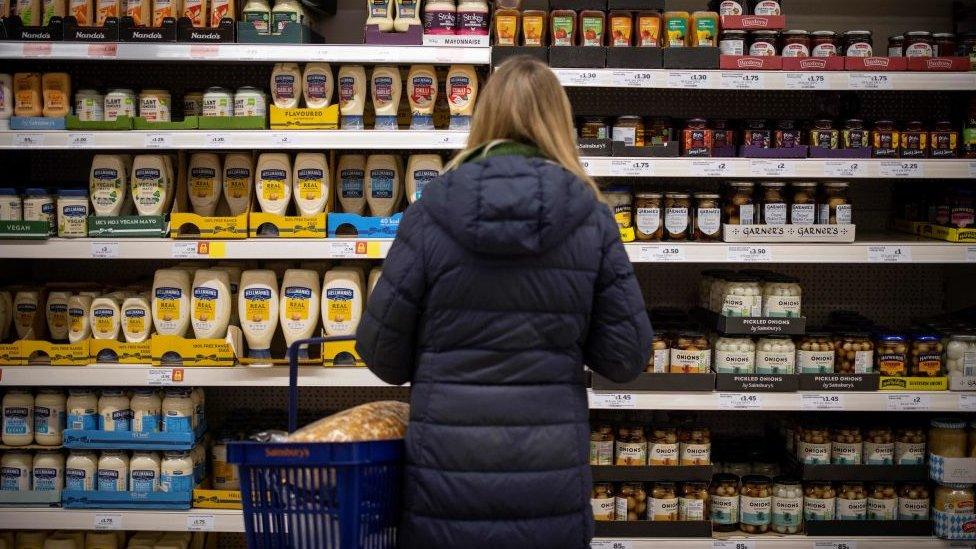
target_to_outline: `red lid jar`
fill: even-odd
[[[844,55],[848,57],[869,57],[873,56],[873,43],[871,31],[861,30],[851,30],[844,33]]]
[[[814,31],[811,35],[811,55],[814,57],[829,57],[838,56],[836,32],[827,30]]]

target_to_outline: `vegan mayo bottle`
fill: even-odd
[[[85,339],[90,336],[90,327],[89,318],[91,306],[93,300],[92,296],[79,294],[71,296],[68,302],[68,310],[69,324],[68,339],[71,344]]]
[[[119,303],[114,297],[103,296],[93,300],[91,310],[89,322],[92,335],[94,339],[109,340],[117,340],[121,329],[121,324]]]
[[[324,108],[329,106],[331,101],[334,87],[332,68],[328,63],[309,63],[305,65],[302,75],[302,92],[306,107],[316,109]]]
[[[195,272],[193,285],[191,303],[193,331],[197,339],[225,338],[231,311],[231,293],[228,273],[222,270],[212,269],[202,269]]]
[[[443,170],[443,162],[439,154],[418,154],[409,156],[406,171],[406,193],[408,202],[412,204],[422,196],[423,191],[427,184],[437,178]]]
[[[222,191],[222,172],[220,158],[216,153],[195,153],[190,156],[188,171],[188,191],[190,200],[194,213],[203,216],[214,216]]]
[[[100,154],[95,156],[92,162],[89,181],[90,193],[90,200],[96,216],[119,216],[125,201],[128,185],[126,169],[126,162],[122,155]]]
[[[165,215],[169,209],[172,196],[172,175],[167,156],[156,154],[148,154],[146,155],[137,155],[134,159],[132,165],[132,174],[130,180],[130,187],[133,201],[139,216],[158,216]]]
[[[318,214],[323,212],[329,197],[329,177],[328,164],[324,153],[314,153],[304,152],[296,154],[292,179],[294,187],[293,193],[298,212],[301,216],[309,216]]]
[[[434,107],[437,99],[438,85],[437,73],[432,65],[412,65],[407,77],[407,92],[412,114],[411,130],[434,130],[433,115]]]
[[[371,216],[386,217],[391,215],[399,202],[401,191],[400,165],[397,159],[392,155],[369,155],[366,165],[366,201],[369,205]]]
[[[315,271],[298,269],[290,269],[285,272],[280,291],[281,301],[279,312],[282,331],[287,345],[291,345],[294,341],[310,337],[314,334],[319,320],[320,290],[319,276]],[[299,354],[303,358],[307,358],[307,349],[303,349]]]
[[[55,341],[63,341],[68,339],[69,324],[68,313],[68,301],[70,298],[70,292],[62,291],[53,291],[48,294],[46,306],[46,321],[50,338]]]
[[[230,153],[225,156],[223,168],[223,193],[230,210],[231,216],[236,216],[246,212],[250,203],[252,190],[254,183],[254,163],[250,153]]]
[[[271,358],[270,345],[279,321],[279,298],[277,278],[273,270],[249,270],[242,273],[240,289],[238,293],[238,308],[242,330],[247,341],[250,358]]]
[[[257,198],[263,212],[279,215],[285,215],[291,198],[292,184],[292,167],[288,153],[262,153],[258,158],[256,173],[256,186]]]
[[[354,155],[348,154],[340,157],[337,170],[338,183],[337,188],[338,199],[342,212],[351,213],[362,215],[365,210],[365,171],[366,157],[362,155]]]
[[[366,75],[364,67],[360,65],[344,65],[339,69],[338,78],[339,110],[342,117],[341,124],[342,129],[359,130],[364,129],[363,116],[365,104],[366,82]]]
[[[401,88],[400,70],[394,66],[380,65],[374,68],[371,77],[371,97],[376,117],[374,128],[378,130],[397,130],[397,112],[400,104]]]
[[[329,336],[354,336],[362,313],[363,305],[363,285],[362,274],[359,269],[350,267],[337,267],[325,272],[322,294],[322,314],[325,333]]]
[[[184,336],[189,325],[190,311],[190,276],[187,271],[180,269],[162,269],[155,272],[152,293],[152,299],[153,321],[156,332],[161,335],[171,335]]]
[[[151,317],[152,317],[150,305],[146,297],[141,295],[134,297],[129,297],[122,303],[121,312],[122,331],[126,341],[130,343],[138,343],[146,341],[149,337],[152,326]]]

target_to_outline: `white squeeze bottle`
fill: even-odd
[[[279,108],[298,108],[302,93],[302,77],[298,64],[294,63],[276,63],[273,68],[270,85],[273,102]]]
[[[451,116],[449,130],[468,130],[478,91],[478,77],[472,65],[451,65],[448,71],[446,89]]]
[[[347,154],[340,157],[337,170],[337,189],[338,199],[342,212],[351,213],[362,215],[365,210],[365,169],[366,159],[364,155],[357,155]]]
[[[130,189],[135,208],[139,215],[146,216],[160,216],[168,213],[172,197],[172,176],[167,166],[168,162],[167,157],[157,154],[147,154],[145,155],[137,155],[132,161],[132,174],[130,180]]]
[[[6,341],[10,333],[10,329],[13,319],[13,300],[10,292],[3,289],[0,293],[0,342]]]
[[[226,272],[228,276],[230,291],[231,312],[230,314],[229,325],[239,326],[238,310],[237,303],[242,274],[243,270],[240,265],[228,262],[223,262],[218,264],[213,268]]]
[[[411,129],[418,130],[434,130],[432,117],[438,93],[438,80],[436,71],[432,65],[412,65],[407,76],[407,94],[412,116]]]
[[[364,67],[360,65],[343,65],[340,69],[338,75],[338,88],[340,113],[342,117],[341,125],[342,129],[360,130],[364,129],[363,119],[366,97],[366,75]]]
[[[74,343],[86,339],[90,336],[90,328],[89,317],[91,306],[93,299],[91,296],[78,294],[70,297],[68,303],[68,310],[69,324],[68,339],[70,343]]]
[[[419,16],[420,0],[395,0],[395,9],[396,19],[394,23],[394,30],[397,32],[406,32],[411,25],[418,26],[422,24]]]
[[[277,279],[273,270],[247,270],[242,273],[240,288],[238,295],[238,308],[242,330],[247,341],[250,358],[271,358],[270,345],[279,321],[279,299]]]
[[[369,16],[366,22],[367,25],[377,25],[379,31],[384,32],[388,32],[394,30],[393,0],[367,0],[367,8]]]
[[[149,337],[152,328],[151,315],[151,310],[148,299],[141,295],[134,297],[128,297],[123,303],[121,308],[122,330],[126,342],[131,343],[138,343],[146,341]]]
[[[408,202],[412,204],[422,196],[423,191],[427,184],[437,178],[443,170],[443,162],[439,154],[416,154],[409,157],[406,170],[406,193]]]
[[[267,0],[248,0],[242,10],[242,18],[243,22],[251,22],[258,34],[270,34],[271,8]]]
[[[290,269],[285,272],[280,292],[281,300],[279,312],[282,331],[287,345],[291,345],[294,341],[311,337],[314,333],[319,321],[320,289],[319,275],[315,271],[298,269]],[[307,348],[298,353],[300,357],[307,358]]]
[[[397,130],[397,112],[399,107],[402,85],[398,68],[394,66],[382,65],[375,67],[371,76],[371,96],[376,117],[374,129],[381,130]]]
[[[328,107],[331,101],[334,86],[332,68],[328,63],[316,63],[312,62],[305,65],[302,75],[302,91],[306,107],[316,109]]]
[[[190,284],[190,276],[187,271],[180,269],[160,269],[155,272],[153,284],[152,298],[153,321],[156,332],[161,335],[173,335],[184,336],[189,325],[189,314],[190,300],[189,296]]]
[[[230,153],[225,156],[223,168],[223,193],[230,210],[231,216],[236,216],[247,211],[251,198],[252,189],[254,184],[254,163],[250,153]]]
[[[328,164],[325,154],[304,152],[296,154],[292,179],[294,188],[293,194],[298,213],[303,216],[315,215],[323,212],[328,200],[330,187]]]
[[[279,215],[285,215],[291,198],[292,184],[292,167],[288,153],[261,153],[258,158],[256,173],[256,185],[257,199],[263,212]]]
[[[222,172],[220,158],[216,153],[195,153],[190,156],[188,171],[188,192],[194,213],[203,216],[214,216],[222,191]]]
[[[39,306],[39,292],[28,290],[16,292],[13,303],[15,312],[14,322],[18,339],[40,339],[43,335],[43,331],[42,327],[46,324],[43,315],[38,315]]]
[[[68,314],[68,301],[70,298],[70,292],[62,291],[53,291],[48,294],[46,309],[46,319],[50,338],[55,341],[62,341],[67,340],[68,336],[69,323]]]
[[[322,313],[324,329],[327,336],[355,336],[357,326],[361,317],[364,302],[362,273],[358,268],[348,267],[337,267],[325,272],[322,295]]]
[[[299,23],[303,23],[304,15],[304,11],[300,4],[295,0],[276,0],[271,13],[272,34],[281,34],[288,22]]]
[[[399,163],[393,155],[369,155],[366,166],[366,200],[369,205],[371,216],[386,217],[392,215],[399,201],[401,182]]]
[[[228,273],[222,270],[212,269],[203,269],[196,271],[193,284],[191,303],[193,331],[197,339],[225,338],[231,310],[231,294]]]
[[[372,293],[375,287],[382,275],[382,267],[375,267],[370,270],[368,278],[367,289],[367,300]]]
[[[91,307],[89,323],[93,339],[110,340],[117,340],[121,329],[121,323],[119,302],[114,298],[106,296],[102,296],[93,300]]]
[[[125,160],[122,155],[104,155],[100,154],[94,156],[90,171],[89,186],[90,200],[96,216],[118,216],[124,204],[128,187],[128,177]]]

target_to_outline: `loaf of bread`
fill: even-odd
[[[379,401],[365,404],[342,411],[314,422],[292,433],[287,439],[291,442],[351,442],[401,439],[405,437],[409,414],[409,404],[397,401]]]

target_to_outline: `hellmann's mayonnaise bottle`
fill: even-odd
[[[328,201],[330,186],[328,164],[325,154],[321,153],[303,152],[296,155],[294,165],[292,180],[294,187],[293,194],[299,215],[306,216],[312,216],[323,212]]]
[[[338,201],[342,212],[363,215],[366,204],[365,195],[365,174],[366,156],[357,154],[347,154],[340,157],[337,169],[337,191]]]
[[[250,153],[229,153],[224,157],[223,172],[223,193],[230,210],[231,216],[236,216],[247,211],[250,203],[254,184],[254,162]]]
[[[363,280],[362,273],[358,268],[348,267],[337,267],[325,272],[322,294],[322,312],[323,324],[326,335],[331,336],[343,336],[354,337],[362,314],[363,304]]]
[[[279,108],[295,108],[299,106],[299,102],[302,97],[302,78],[301,71],[297,63],[278,63],[274,65],[270,81],[273,104]]]
[[[216,211],[222,191],[222,170],[220,158],[216,153],[193,153],[190,158],[188,168],[188,191],[190,202],[195,214],[203,216],[213,216]]]
[[[279,322],[279,295],[276,274],[271,270],[247,270],[242,273],[238,298],[238,305],[241,327],[247,342],[250,358],[271,358],[270,349],[271,342]]]
[[[169,211],[173,196],[172,188],[173,184],[168,155],[148,154],[146,155],[138,155],[133,159],[130,186],[132,198],[138,215],[145,216],[158,216],[165,215]]]
[[[68,303],[69,330],[68,335],[68,339],[71,344],[86,339],[90,336],[90,325],[89,320],[90,310],[93,299],[90,295],[77,294],[70,297]]]
[[[0,341],[7,341],[10,333],[10,329],[13,321],[13,297],[9,291],[4,290],[0,290]]]
[[[364,130],[363,114],[366,100],[366,74],[363,65],[344,65],[340,67],[337,79],[338,83],[339,107],[341,118],[341,129]]]
[[[407,94],[412,116],[411,129],[416,130],[434,130],[433,113],[438,93],[438,80],[436,72],[432,65],[412,65],[407,77]]]
[[[154,328],[158,334],[184,336],[190,322],[190,290],[191,282],[189,273],[181,269],[160,269],[155,272],[152,291],[152,307]]]
[[[292,186],[292,166],[288,153],[261,153],[258,158],[256,170],[256,185],[257,199],[263,212],[279,215],[285,215],[291,198]]]
[[[128,175],[126,169],[127,163],[122,155],[108,154],[99,154],[94,156],[90,170],[89,185],[89,191],[91,203],[96,216],[117,216],[121,213],[128,189]]]
[[[368,278],[367,287],[367,302],[369,297],[372,293],[376,285],[380,279],[382,275],[382,267],[375,267],[370,270]]]
[[[43,339],[46,322],[45,315],[38,312],[43,309],[40,304],[40,292],[31,290],[23,290],[17,292],[14,297],[14,323],[18,339]]]
[[[396,66],[380,65],[374,68],[371,77],[371,97],[375,114],[375,120],[374,129],[381,130],[398,130],[397,119],[397,112],[400,104],[401,88],[400,72]]]
[[[90,317],[89,321],[93,338],[103,340],[117,340],[121,329],[121,323],[119,302],[115,299],[111,297],[103,296],[93,300],[90,311]]]
[[[294,341],[311,337],[314,333],[319,322],[320,288],[319,276],[315,271],[298,269],[288,269],[283,278],[280,292],[281,300],[279,311],[281,327],[287,345],[290,346]],[[308,358],[308,351],[306,347],[300,351],[299,358]]]
[[[202,269],[195,272],[193,284],[191,302],[191,322],[196,339],[225,338],[231,311],[231,293],[228,273],[222,270],[214,269]]]
[[[406,194],[408,202],[412,204],[421,197],[424,189],[428,183],[439,177],[443,170],[443,162],[439,154],[416,154],[409,157],[406,170]]]
[[[302,94],[307,108],[318,109],[324,108],[330,105],[333,93],[334,86],[332,68],[328,63],[307,63],[302,73]]]
[[[152,314],[148,299],[141,295],[140,296],[130,297],[123,302],[121,310],[122,331],[126,342],[131,343],[139,343],[147,340],[151,332],[152,324],[151,320]]]
[[[466,130],[470,129],[470,123],[478,91],[478,77],[472,65],[451,65],[448,71],[446,87],[451,116],[449,130]]]
[[[63,341],[67,340],[69,327],[68,308],[68,302],[70,298],[70,292],[64,291],[50,291],[48,296],[45,310],[49,336],[53,341]]]
[[[402,195],[402,184],[400,166],[397,158],[393,155],[379,154],[381,155],[370,155],[367,160],[366,169],[366,199],[372,216],[381,217],[388,217],[394,212]]]

